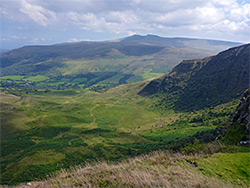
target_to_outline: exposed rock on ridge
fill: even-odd
[[[250,89],[247,89],[243,95],[243,96],[241,100],[239,105],[229,119],[230,121],[235,122],[240,124],[241,123],[246,123],[247,125],[247,130],[250,131]]]

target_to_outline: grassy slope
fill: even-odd
[[[24,57],[23,55],[31,52],[25,48],[21,48],[10,52],[5,55],[7,59],[3,58],[3,64],[12,62],[10,66],[3,66],[0,79],[2,85],[7,86],[23,87],[29,81],[37,87],[77,87],[85,88],[94,85],[100,85],[103,87],[110,87],[111,84],[116,85],[126,83],[132,83],[160,76],[167,72],[184,59],[192,59],[212,55],[218,52],[217,50],[212,51],[184,48],[165,48],[156,53],[127,55],[122,53],[117,49],[105,49],[101,56],[80,56],[76,58],[64,57],[58,57],[50,56],[46,57],[46,53],[44,51],[45,60],[39,52],[39,58],[35,60],[36,55]],[[58,49],[55,47],[49,47],[52,51]],[[35,50],[36,47],[30,47],[31,49]],[[26,50],[22,53],[18,51]],[[77,53],[73,50],[72,54]],[[44,47],[42,49],[46,51]],[[94,51],[97,49],[91,49]]]
[[[108,164],[105,162],[73,168],[69,171],[63,170],[54,177],[42,182],[32,182],[32,187],[174,187],[178,188],[185,187],[207,187],[211,188],[222,187],[228,188],[233,187],[248,187],[250,174],[249,173],[249,154],[245,148],[241,151],[243,152],[231,153],[200,154],[193,156],[195,155],[174,154],[163,152],[155,152],[148,155],[141,156],[116,164]],[[17,187],[26,187],[24,184]],[[215,146],[219,148],[223,146]]]
[[[188,114],[177,113],[169,109],[162,110],[155,108],[148,108],[154,102],[153,99],[140,97],[136,94],[144,84],[136,83],[137,84],[123,85],[102,94],[84,90],[27,90],[10,89],[9,92],[15,93],[15,95],[3,94],[5,100],[2,100],[1,123],[1,140],[2,138],[1,151],[2,160],[1,169],[2,176],[1,182],[13,184],[24,181],[30,181],[36,179],[43,178],[47,175],[60,169],[94,160],[118,160],[159,149],[167,148],[170,141],[178,141],[194,134],[198,131],[209,130],[213,129],[220,123],[227,119],[226,117],[227,113],[235,104],[222,105],[214,109]],[[209,111],[213,111],[212,115],[207,115]],[[198,121],[202,117],[204,121]]]
[[[27,87],[27,82],[33,82],[28,84],[39,88],[46,87],[82,87],[88,87],[95,85],[110,86],[111,84],[116,85],[126,83],[131,83],[148,79],[160,76],[171,69],[171,68],[182,59],[180,58],[162,61],[160,56],[160,58],[148,55],[140,57],[119,55],[121,56],[110,56],[101,58],[70,60],[64,59],[60,60],[60,66],[56,66],[54,61],[48,61],[40,62],[38,66],[45,66],[50,67],[45,70],[41,69],[40,71],[34,71],[30,73],[26,71],[22,73],[17,71],[9,74],[11,75],[0,77],[3,86]]]

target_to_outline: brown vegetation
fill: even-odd
[[[34,187],[39,188],[46,187],[50,188],[55,187],[173,187],[177,188],[188,187],[199,187],[224,188],[235,187],[231,183],[222,181],[222,180],[216,178],[208,177],[197,171],[197,166],[193,164],[189,164],[186,159],[191,157],[193,158],[199,156],[190,156],[178,154],[172,154],[159,151],[160,152],[155,152],[149,155],[140,156],[118,164],[108,164],[104,161],[94,165],[87,165],[84,167],[79,167],[75,168],[70,171],[62,170],[56,177],[40,182],[32,183],[32,185],[20,185],[19,188],[30,187]]]

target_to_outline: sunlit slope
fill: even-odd
[[[177,64],[184,59],[188,59],[199,58],[216,54],[220,51],[240,44],[231,42],[196,39],[174,38],[165,38],[151,35],[143,36],[134,35],[117,41],[95,42],[89,42],[69,43],[46,46],[27,46],[2,53],[0,58],[1,66],[1,78],[3,86],[24,86],[27,82],[31,85],[38,87],[81,87],[85,88],[97,85],[104,87],[113,87],[120,84],[136,82],[160,76],[172,69]],[[42,80],[32,79],[35,76],[41,77],[46,76],[47,79]],[[14,79],[17,75],[22,77],[22,79]]]
[[[231,113],[236,103],[230,103],[211,110],[198,112],[189,114],[181,113],[177,113],[172,110],[161,110],[157,108],[150,108],[155,99],[149,99],[136,95],[145,83],[138,83],[129,85],[123,85],[102,94],[83,90],[44,90],[30,89],[28,90],[12,89],[7,90],[13,95],[3,93],[5,100],[1,100],[1,137],[2,141],[1,146],[1,163],[2,183],[14,184],[24,181],[30,181],[39,178],[44,178],[48,174],[60,169],[94,160],[118,160],[159,149],[174,147],[174,143],[184,140],[198,132],[204,131],[213,130],[222,122],[227,120],[227,116]],[[194,121],[202,116],[205,117],[204,121]]]

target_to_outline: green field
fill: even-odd
[[[0,77],[0,86],[5,87],[25,88],[29,87],[44,88],[82,88],[88,88],[92,86],[96,87],[92,90],[101,90],[104,88],[114,87],[121,84],[131,83],[153,78],[160,76],[172,68],[173,65],[169,61],[169,65],[161,60],[157,61],[157,58],[151,55],[139,57],[133,56],[111,56],[93,59],[83,59],[75,60],[63,59],[56,63],[62,64],[58,67],[54,61],[49,61],[41,62],[41,66],[45,66],[52,67],[47,71],[41,70],[41,72],[27,73],[22,72],[22,68],[16,68],[14,73],[10,72],[8,76],[4,76]],[[174,65],[179,61],[176,59]],[[157,62],[157,65],[151,62]],[[102,88],[97,88],[99,86]]]
[[[8,80],[6,79],[12,80],[16,80],[14,81],[19,80],[20,80],[24,78],[24,76],[14,75],[10,76],[6,76],[0,77],[1,80]]]
[[[86,90],[80,89],[51,90],[45,89],[18,89],[10,88],[1,93],[1,138],[2,142],[1,147],[1,168],[1,183],[15,184],[20,182],[33,180],[46,177],[48,175],[62,168],[68,168],[71,166],[97,160],[109,160],[116,161],[140,154],[160,149],[168,149],[170,141],[172,143],[186,139],[198,132],[215,129],[220,123],[227,120],[227,116],[235,108],[235,103],[230,103],[211,109],[196,112],[188,113],[175,112],[169,108],[163,110],[150,107],[156,100],[138,96],[137,92],[143,85],[138,83],[130,85],[125,85],[112,89],[105,93],[98,93]],[[200,121],[201,116],[203,120]]]
[[[30,76],[24,79],[25,81],[38,82],[44,81],[50,79],[49,77],[41,75],[37,75],[35,76]]]

